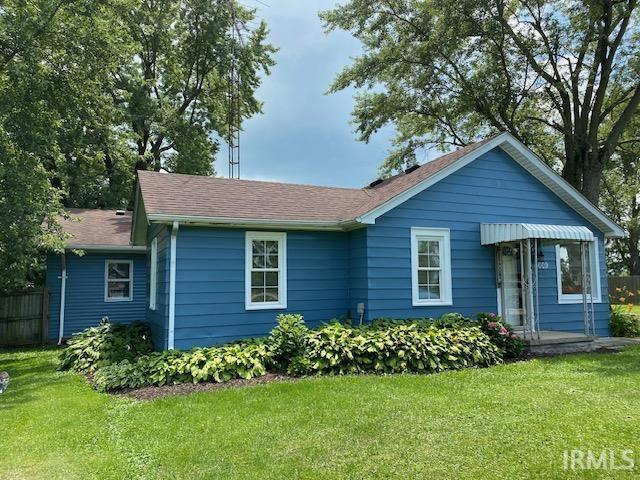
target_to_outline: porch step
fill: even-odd
[[[587,352],[595,350],[598,348],[595,342],[598,337],[578,333],[553,331],[541,331],[530,339],[525,339],[526,349],[535,354],[557,354]]]
[[[604,337],[590,336],[583,334],[570,332],[548,331],[541,331],[531,339],[525,339],[526,349],[532,353],[537,354],[555,354],[576,353],[596,351],[618,351],[626,346],[633,345],[640,345],[640,339],[625,338],[619,337]]]

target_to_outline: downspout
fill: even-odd
[[[63,337],[64,331],[65,309],[66,291],[66,282],[67,276],[66,261],[66,257],[64,251],[61,256],[61,264],[62,268],[61,272],[61,276],[57,277],[61,279],[60,294],[59,328],[58,345],[61,345]]]
[[[177,234],[179,226],[178,222],[174,220],[172,227],[170,243],[170,261],[169,284],[169,307],[168,330],[168,349],[170,350],[174,349],[174,337],[175,315],[175,291],[176,269],[176,248]]]

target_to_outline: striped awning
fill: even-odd
[[[555,225],[516,223],[497,223],[495,224],[481,224],[481,244],[485,245],[529,239],[570,240],[583,241],[594,241],[594,234],[587,227],[581,226]]]

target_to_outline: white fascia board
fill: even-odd
[[[147,214],[148,221],[167,223],[179,222],[180,224],[184,224],[233,227],[260,227],[274,229],[324,230],[341,231],[350,228],[354,222],[337,222],[323,221],[313,222],[293,220],[246,219],[240,218],[194,216],[163,214]]]
[[[617,224],[591,202],[528,148],[508,133],[505,141],[500,147],[523,167],[557,195],[568,205],[579,213],[582,217],[591,222],[605,233],[607,238],[617,238],[626,236],[625,230]]]
[[[518,163],[584,218],[592,223],[605,233],[606,238],[617,238],[626,236],[624,229],[618,225],[594,205],[521,142],[507,132],[504,132],[482,146],[462,157],[454,163],[356,219],[361,224],[374,224],[378,217],[405,202],[414,196],[469,164],[484,154],[497,147],[501,148]]]
[[[125,252],[142,253],[148,251],[146,246],[121,245],[97,245],[75,244],[69,244],[65,246],[65,250],[80,250],[97,251],[120,252]]]

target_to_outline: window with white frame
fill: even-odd
[[[151,243],[150,260],[150,271],[149,294],[149,307],[152,311],[156,309],[157,293],[157,274],[158,252],[157,253],[158,244],[157,237],[154,237]]]
[[[556,245],[556,261],[557,277],[558,299],[558,303],[581,303],[583,300],[583,278],[581,244],[577,242],[566,241]],[[598,247],[597,242],[589,242],[586,252],[586,257],[587,277],[592,285],[588,285],[586,291],[588,300],[591,300],[591,292],[594,293],[593,302],[601,302],[599,262],[598,261]]]
[[[412,302],[414,306],[452,305],[451,267],[450,256],[450,234],[449,229],[439,228],[429,228],[413,227],[411,231],[411,256],[412,278]]]
[[[105,265],[105,301],[131,301],[133,297],[133,262],[129,260],[106,260]]]
[[[268,232],[246,232],[246,276],[245,280],[246,296],[245,300],[247,309],[257,309],[286,308],[287,303],[286,296],[286,233]]]

